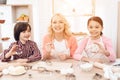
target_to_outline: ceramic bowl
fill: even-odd
[[[87,71],[91,71],[93,67],[93,64],[91,63],[83,63],[81,64],[80,65],[80,69],[87,72]]]

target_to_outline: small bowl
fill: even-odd
[[[91,63],[83,63],[79,65],[81,66],[80,67],[82,70],[87,72],[92,70],[93,66],[93,64]]]

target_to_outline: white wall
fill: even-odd
[[[118,24],[118,28],[117,31],[118,29],[117,35],[118,33],[117,38],[117,57],[119,57],[120,59],[120,53],[119,55],[120,51],[120,34],[119,36],[120,32],[120,0],[119,0],[118,5],[118,22],[117,20]]]
[[[41,47],[42,39],[45,34],[46,34],[48,26],[49,26],[50,19],[52,15],[52,0],[34,0],[33,3],[33,20],[34,34],[34,41],[37,42],[38,46]]]
[[[117,36],[117,0],[96,0],[96,4],[95,15],[99,16],[103,19],[104,25],[104,29],[103,34],[107,36],[112,39],[113,45],[116,52],[116,48]]]

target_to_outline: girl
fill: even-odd
[[[11,43],[10,47],[8,49],[4,50],[4,51],[1,57],[2,61],[6,61],[15,60],[18,62],[31,62],[36,61],[41,59],[41,55],[36,43],[30,40],[29,39],[31,35],[31,27],[28,23],[24,22],[19,22],[15,25],[14,30],[14,37],[16,41],[16,42]]]
[[[103,28],[103,22],[101,18],[96,16],[91,17],[88,21],[87,26],[89,27],[87,27],[90,34],[90,36],[84,39],[83,40],[77,49],[74,55],[74,58],[78,60],[87,61],[87,62],[91,61],[95,62],[93,61],[102,62],[115,61],[115,59],[116,57],[114,52],[113,49],[111,40],[104,36],[102,32]]]

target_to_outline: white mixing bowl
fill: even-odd
[[[93,67],[93,64],[91,63],[82,63],[81,65],[80,63],[80,68],[84,71],[91,71]]]

